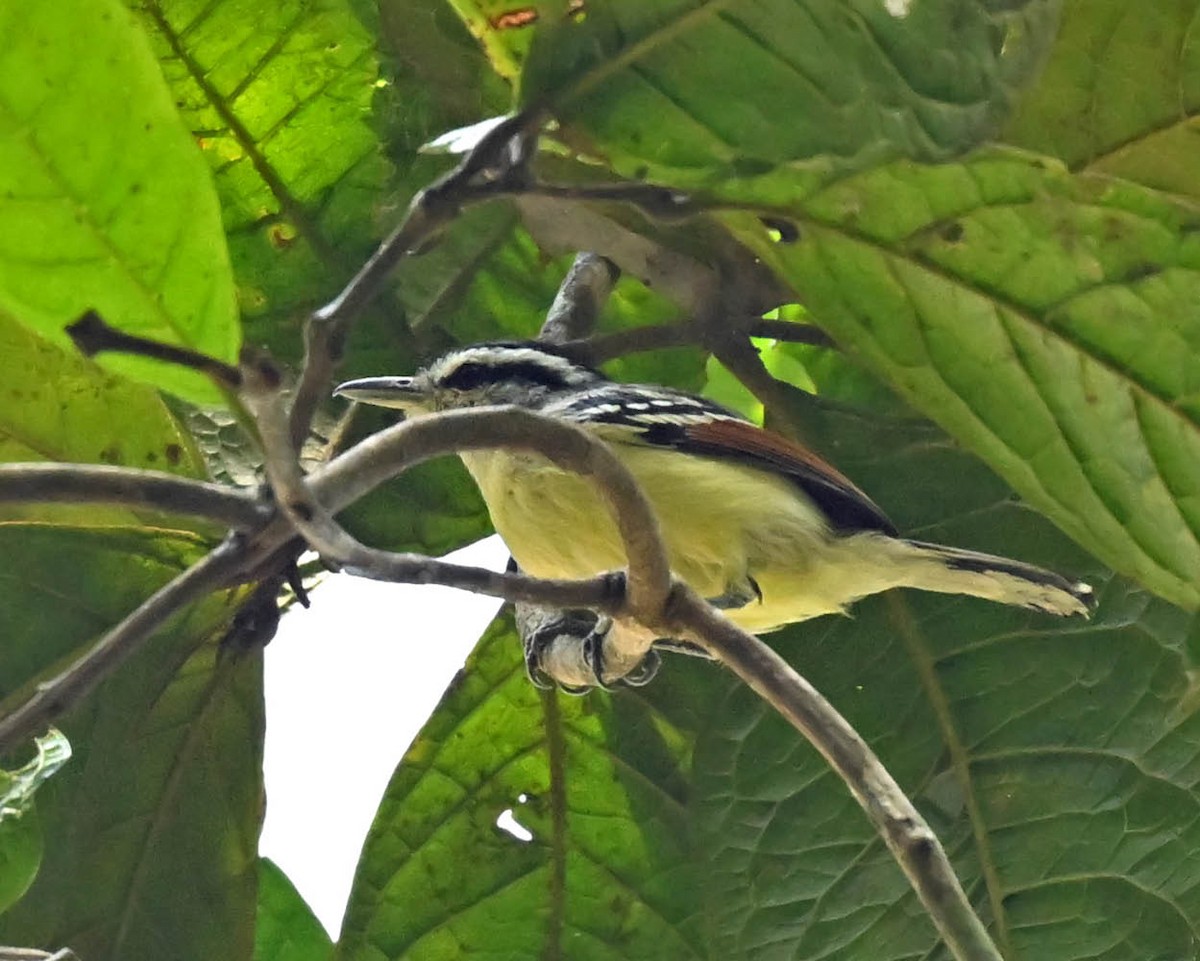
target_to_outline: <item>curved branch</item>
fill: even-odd
[[[624,590],[615,590],[610,578],[599,577],[587,580],[544,580],[517,574],[501,574],[484,569],[452,564],[414,554],[390,552],[366,546],[343,529],[316,494],[301,470],[291,439],[287,414],[279,391],[274,388],[273,377],[246,365],[242,370],[244,400],[256,417],[266,456],[265,467],[272,490],[281,509],[312,549],[350,572],[374,579],[408,583],[433,583],[517,601],[553,606],[574,605],[613,611],[624,602]],[[661,610],[670,584],[665,557],[661,560],[663,587],[659,595],[647,599]],[[493,427],[491,446],[505,446],[504,430]],[[627,494],[627,487],[605,473],[603,482]],[[396,464],[394,474],[404,470],[415,462]],[[621,508],[638,512],[638,507],[621,502]],[[645,563],[652,567],[658,560],[650,555]],[[442,418],[426,418],[430,423]]]
[[[248,530],[261,526],[273,511],[262,499],[249,491],[148,470],[98,465],[43,463],[10,463],[0,465],[0,502],[37,503],[106,503],[198,517],[238,530]]]
[[[663,625],[674,636],[686,636],[699,642],[723,662],[807,738],[837,772],[875,826],[921,900],[953,955],[960,961],[1004,961],[969,902],[936,835],[867,744],[831,704],[769,646],[732,623],[687,587],[680,584],[673,595],[668,622]]]
[[[628,615],[639,620],[657,620],[670,588],[669,564],[652,507],[628,470],[605,444],[577,426],[521,408],[483,407],[447,412],[405,421],[372,436],[311,475],[312,490],[321,501],[335,511],[408,467],[436,456],[463,451],[501,448],[539,454],[561,468],[581,475],[593,481],[621,534],[629,558]]]

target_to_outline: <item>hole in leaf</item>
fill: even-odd
[[[533,834],[516,820],[511,807],[503,811],[497,818],[495,823],[500,830],[504,831],[523,843],[527,843],[533,840]]]

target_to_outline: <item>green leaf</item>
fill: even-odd
[[[192,441],[154,390],[106,372],[68,348],[62,350],[0,313],[0,391],[11,401],[0,406],[0,461],[51,461],[95,463],[160,470],[191,477],[203,477],[203,463]]]
[[[41,827],[34,804],[34,795],[39,786],[55,774],[71,757],[71,745],[60,732],[52,728],[45,736],[35,738],[36,756],[17,770],[7,771],[0,769],[0,914],[21,897],[32,882],[41,861],[43,842]]]
[[[1200,222],[1190,208],[1133,185],[1068,174],[1041,158],[1000,153],[937,168],[900,163],[844,180],[786,211],[801,232],[795,244],[772,243],[757,222],[730,217],[738,233],[803,297],[812,314],[845,348],[994,466],[1020,494],[1106,563],[1179,605],[1200,604],[1200,380]]]
[[[218,658],[218,643],[238,595],[223,593],[182,613],[59,723],[75,748],[76,760],[39,791],[38,805],[46,842],[42,868],[26,896],[0,918],[0,943],[63,945],[94,961],[123,958],[250,959],[253,942],[257,835],[263,800],[261,785],[262,702],[260,656]],[[0,527],[0,582],[5,598],[6,643],[0,647],[0,712],[26,698],[38,681],[64,668],[152,592],[201,557],[203,546],[194,539],[128,529],[71,529],[54,526],[9,524]]]
[[[300,0],[254,5],[252,12],[235,0],[198,5],[188,0],[130,0],[147,31],[181,113],[213,170],[248,338],[290,361],[300,357],[300,322],[312,308],[332,298],[370,250],[381,231],[375,210],[393,170],[380,151],[372,110],[380,89],[374,39],[344,0]]]
[[[261,858],[259,862],[258,906],[255,935],[254,961],[324,961],[332,955],[332,942],[310,908],[281,869],[269,859]]]
[[[1193,762],[1200,725],[1184,642],[1193,618],[1115,580],[1100,588],[1100,608],[1092,623],[1059,621],[981,602],[908,592],[856,604],[853,619],[829,618],[798,625],[769,640],[838,707],[875,748],[940,836],[971,898],[1007,957],[1029,960],[1191,957],[1200,943],[1200,903],[1191,856],[1200,791]],[[836,957],[847,960],[945,957],[929,922],[888,854],[825,762],[754,696],[731,682],[696,749],[697,847],[711,852],[708,894],[714,957]],[[991,550],[1070,571],[1083,560],[1041,520],[1010,498],[1004,485],[929,426],[826,414],[820,430],[839,441],[838,466],[878,497],[904,530],[926,539]]]
[[[120,329],[168,343],[186,345],[226,361],[236,360],[240,337],[225,242],[209,174],[179,119],[158,67],[139,28],[116,0],[63,0],[55,5],[7,3],[0,10],[0,35],[6,37],[0,61],[0,217],[0,309],[59,344],[70,343],[62,329],[91,307]],[[218,402],[222,397],[206,379],[193,371],[140,358],[102,354],[102,365],[195,401]]]
[[[680,872],[686,863],[684,786],[679,777],[691,746],[667,714],[653,715],[637,700],[572,699],[539,693],[525,678],[518,642],[509,619],[500,619],[492,627],[395,774],[365,846],[338,950],[344,958],[523,957],[694,957],[701,954],[693,934],[681,927],[697,907]],[[523,841],[496,823],[505,814],[534,836]]]
[[[0,405],[0,462],[50,461],[103,464],[160,470],[192,477],[204,477],[204,465],[192,439],[168,409],[157,391],[107,372],[71,351],[67,353],[0,313],[0,392],[13,402]],[[91,527],[144,524],[178,529],[182,520],[149,510],[100,505],[0,504],[0,521],[27,520]]]
[[[1114,175],[1200,199],[1200,169],[1195,162],[1195,143],[1200,106],[1200,58],[1194,41],[1200,5],[1194,0],[1170,0],[1137,6],[1109,0],[1064,0],[1059,37],[1039,83],[1024,93],[1006,128],[1004,138],[1018,145],[1057,156],[1073,168]]]
[[[619,173],[690,188],[726,179],[760,177],[789,164],[815,178],[898,155],[937,160],[958,154],[989,136],[1005,113],[1016,85],[1028,79],[1052,39],[1056,3],[1035,1],[997,6],[975,0],[935,0],[919,3],[856,0],[846,4],[776,0],[752,5],[686,0],[649,4],[635,0],[598,0],[576,11],[540,19],[521,78],[521,103],[547,103],[565,126],[564,138],[582,140],[590,153],[598,149]]]

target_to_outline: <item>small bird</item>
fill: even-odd
[[[409,416],[484,405],[516,405],[578,425],[607,442],[644,489],[657,514],[673,572],[749,632],[764,633],[798,621],[843,610],[856,599],[898,587],[972,596],[1058,615],[1086,615],[1095,604],[1091,587],[1040,568],[1011,559],[903,538],[881,509],[845,476],[805,448],[699,396],[662,387],[612,382],[556,346],[534,342],[489,342],[453,350],[412,376],[371,377],[342,383],[334,393],[359,402],[399,409]],[[625,553],[616,528],[588,480],[559,469],[539,456],[497,449],[460,455],[486,501],[494,525],[522,570],[546,578],[584,578],[625,567]]]

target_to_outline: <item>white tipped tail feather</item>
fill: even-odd
[[[906,567],[906,586],[928,591],[964,594],[1062,616],[1090,613],[1096,602],[1092,588],[1085,583],[1072,581],[1048,570],[999,556],[912,540],[897,540],[897,545],[906,547],[910,560],[919,562]]]

